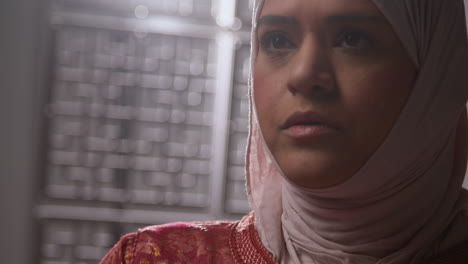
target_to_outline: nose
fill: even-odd
[[[330,60],[327,50],[321,47],[322,44],[318,41],[311,38],[304,39],[298,51],[291,59],[289,64],[288,89],[293,95],[300,94],[304,96],[323,96],[331,94],[335,90],[334,87],[335,84]]]

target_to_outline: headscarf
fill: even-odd
[[[423,258],[430,257],[468,239],[468,192],[462,188],[467,162],[467,127],[466,104],[468,96],[468,50],[463,0],[372,0],[392,25],[418,70],[417,80],[398,119],[384,141],[358,172],[348,180],[336,186],[324,189],[306,189],[288,181],[274,159],[264,141],[257,117],[253,95],[253,73],[250,79],[250,124],[246,162],[247,189],[250,203],[256,215],[255,226],[265,247],[280,263],[354,263],[365,264],[416,263]],[[256,25],[264,0],[257,0],[254,5],[252,40],[251,67],[254,68],[257,50],[256,35]]]

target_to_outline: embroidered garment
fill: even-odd
[[[163,225],[151,226],[141,229],[137,232],[123,236],[99,264],[181,264],[185,263],[202,264],[214,263],[227,264],[278,264],[262,245],[254,226],[254,214],[251,213],[239,221],[233,222],[224,221],[202,222],[194,222],[190,223],[182,222]],[[452,249],[430,261],[423,262],[420,264],[468,264],[468,241]]]
[[[233,222],[224,221],[202,222],[194,222],[188,223],[182,222],[156,226],[151,226],[141,229],[137,232],[124,236],[113,248],[99,264],[148,264],[165,263],[169,264],[184,263],[202,264],[210,263],[238,264],[243,263],[270,264],[276,263],[274,259],[262,245],[254,228],[254,216],[252,212],[239,221]]]

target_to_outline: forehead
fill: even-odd
[[[278,15],[294,17],[303,20],[309,20],[311,21],[325,17],[343,14],[360,14],[370,16],[370,15],[384,17],[372,0],[265,0],[264,4],[261,11],[261,15]]]

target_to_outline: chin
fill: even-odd
[[[338,185],[344,182],[353,176],[359,169],[365,161],[361,156],[355,154],[353,155],[349,154],[346,146],[340,145],[317,147],[312,147],[305,145],[300,146],[285,144],[281,146],[273,146],[274,151],[272,153],[274,158],[277,162],[285,177],[293,183],[306,188],[315,189],[322,189]]]
[[[299,186],[312,189],[322,189],[334,186],[344,182],[352,176],[352,175],[347,176],[340,172],[335,169],[340,167],[336,165],[338,163],[328,162],[335,164],[334,166],[326,166],[326,163],[322,162],[314,162],[310,161],[305,164],[295,164],[290,162],[288,166],[283,166],[279,165],[282,169],[285,176],[293,183]],[[315,166],[314,164],[320,164]]]

